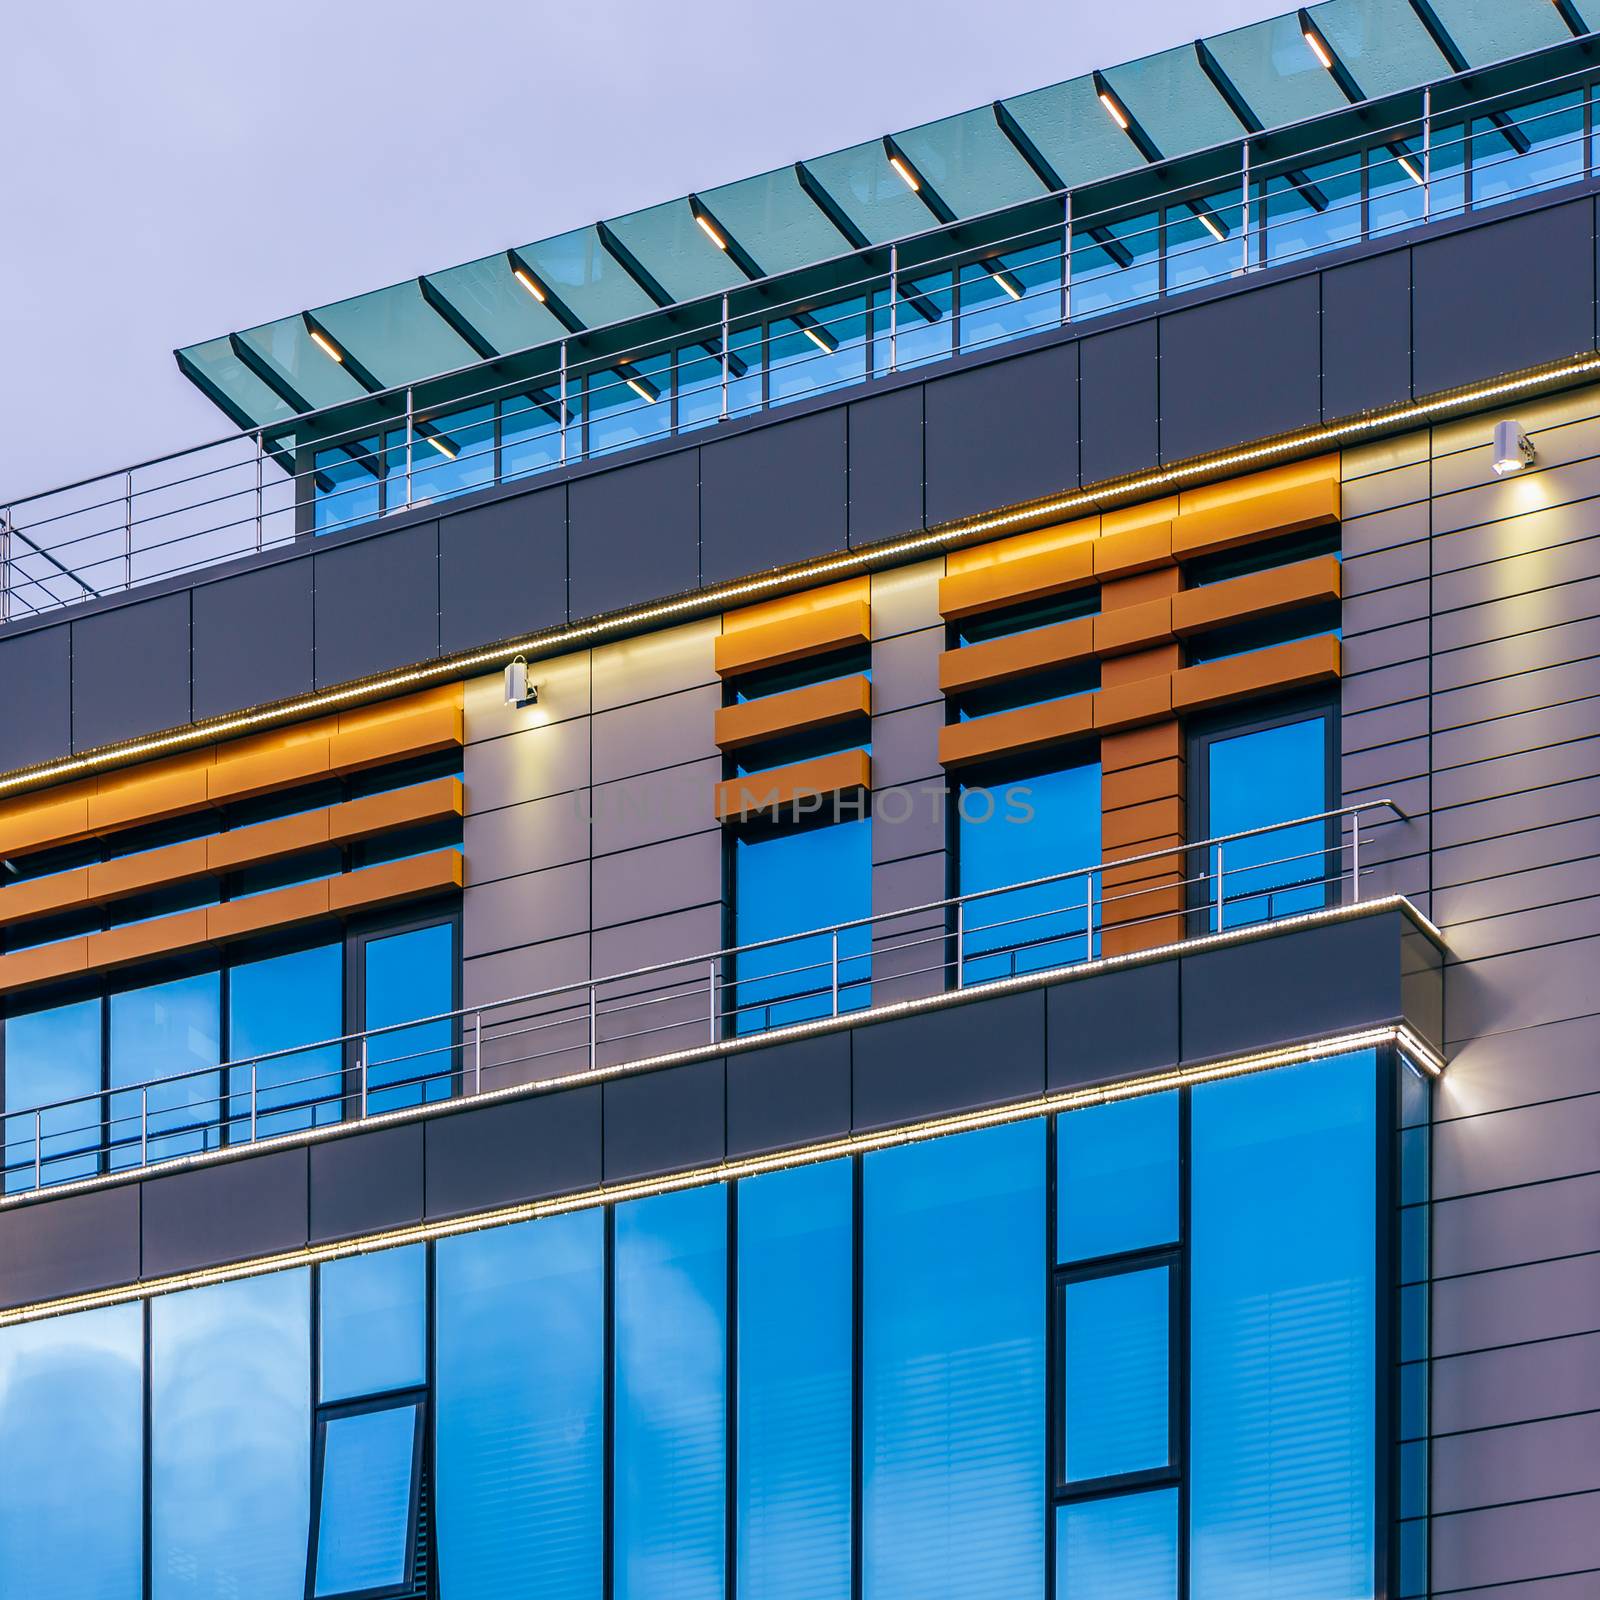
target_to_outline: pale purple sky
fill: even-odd
[[[1284,11],[1282,0],[1010,0],[921,0],[893,7],[854,0],[693,0],[673,7],[639,0],[335,0],[250,8],[227,0],[154,0],[120,7],[102,0],[52,0],[11,11],[0,66],[7,150],[0,211],[0,501],[222,435],[228,422],[179,375],[171,349],[697,189],[705,188]]]

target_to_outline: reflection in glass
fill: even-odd
[[[959,883],[962,895],[1095,865],[1100,859],[1101,765],[1093,762],[1007,781],[962,786],[957,802]],[[1083,960],[1090,954],[1088,923],[1095,882],[1093,873],[1052,884],[992,896],[970,903],[964,912],[962,982],[967,984]]]
[[[1329,808],[1326,717],[1319,715],[1210,741],[1207,751],[1209,807],[1204,836],[1214,838],[1317,815]],[[1224,925],[1232,927],[1320,907],[1330,898],[1327,879],[1334,869],[1326,822],[1312,822],[1248,838],[1231,840],[1223,846]],[[1210,927],[1216,928],[1215,884],[1210,891]],[[1208,874],[1216,871],[1216,848],[1203,868]]]
[[[1359,240],[1362,232],[1362,155],[1358,152],[1274,176],[1254,186],[1260,213],[1260,258],[1266,265],[1297,259]]]
[[[91,1176],[98,1170],[98,1157],[91,1153],[100,1142],[103,1103],[92,1098],[33,1116],[28,1112],[55,1102],[96,1095],[102,1084],[101,1045],[102,1004],[97,998],[47,1009],[10,1015],[4,1023],[5,1189],[9,1192]]]
[[[247,1058],[286,1050],[296,1052],[263,1062],[232,1067],[229,1071],[231,1137],[244,1140],[252,1136],[251,1101],[252,1078],[256,1093],[254,1136],[265,1137],[341,1120],[343,1090],[341,1048],[335,1044],[316,1049],[297,1048],[340,1037],[343,1030],[343,945],[330,944],[233,965],[229,977],[229,1060],[247,1064]]]
[[[1159,214],[1151,212],[1111,223],[1073,228],[1070,313],[1076,320],[1156,298],[1161,290],[1161,231]]]
[[[1178,1235],[1178,1093],[1168,1091],[1062,1113],[1057,1119],[1057,1257],[1063,1264],[1176,1242]]]
[[[734,868],[734,939],[739,947],[869,916],[871,877],[871,820],[863,818],[816,827],[765,831],[737,839]],[[749,1032],[831,1014],[833,1005],[833,938],[822,934],[736,955],[733,1032]],[[854,927],[838,934],[838,1004],[841,1012],[870,1004],[870,928]]]
[[[1056,1600],[1178,1600],[1178,1490],[1170,1488],[1061,1505],[1057,1511]]]
[[[1038,328],[1058,325],[1061,319],[1061,277],[1063,241],[1059,234],[1047,242],[1013,250],[987,261],[967,264],[960,272],[960,349],[978,349],[1019,337]]]
[[[1045,1124],[1031,1121],[879,1152],[864,1157],[862,1392],[863,1592],[867,1599],[1022,1600],[1043,1595],[1045,1530],[1039,1466],[1044,1459],[1045,1309],[1040,1273],[1044,1254]]]
[[[561,464],[561,409],[558,384],[551,389],[510,397],[501,402],[501,478],[509,482]]]
[[[1170,1268],[1164,1266],[1070,1281],[1062,1287],[1062,1421],[1064,1481],[1078,1482],[1165,1467],[1171,1459],[1169,1358]]]
[[[395,1026],[417,1018],[440,1017],[455,1007],[455,937],[452,923],[444,923],[367,940],[364,949],[365,1029],[395,1028],[367,1040],[368,1081],[367,1110],[376,1112],[450,1097],[455,1066],[455,1022],[447,1016],[408,1027]]]
[[[320,1268],[320,1399],[324,1403],[425,1385],[426,1379],[425,1342],[425,1298],[426,1246],[418,1244],[330,1261]]]
[[[408,470],[405,429],[391,430],[385,437],[385,506],[390,512],[409,504],[420,505],[449,498],[492,483],[495,476],[495,430],[494,405],[486,404],[459,412],[417,418],[412,433],[409,468],[411,494],[407,498],[406,479]]]
[[[773,321],[769,327],[769,403],[774,404],[866,380],[867,320],[865,302],[859,298],[826,305]]]
[[[396,1587],[407,1577],[412,1555],[413,1510],[420,1441],[420,1406],[413,1403],[334,1416],[322,1423],[321,1467],[313,1593],[319,1599]]]
[[[595,456],[666,436],[672,428],[672,356],[653,355],[614,367],[592,371],[587,378],[588,455]]]
[[[1192,1182],[1190,1430],[1192,1593],[1195,1600],[1291,1595],[1370,1597],[1374,1582],[1374,1370],[1376,1362],[1376,1057],[1364,1052],[1204,1085],[1192,1091]]]
[[[1389,145],[1376,147],[1368,151],[1368,237],[1377,237],[1417,224],[1424,216],[1423,155],[1419,141],[1397,141]]]
[[[113,994],[110,999],[110,1080],[113,1090],[178,1077],[141,1092],[111,1095],[112,1166],[120,1168],[212,1148],[221,1144],[219,1073],[196,1070],[216,1067],[220,1058],[220,976],[214,971]]]
[[[727,1190],[713,1185],[620,1204],[615,1210],[615,1448],[614,1525],[616,1600],[719,1600],[723,1593],[725,1552]]]
[[[310,1490],[310,1285],[308,1269],[299,1269],[164,1295],[151,1302],[151,1561],[154,1600],[215,1600],[218,1595],[250,1596],[250,1600],[298,1600],[305,1592]]]
[[[738,1185],[736,1592],[750,1600],[848,1600],[851,1590],[853,1235],[853,1172],[849,1161],[835,1161],[747,1179]]]
[[[0,1585],[7,1594],[37,1600],[86,1600],[139,1594],[142,1582],[143,1506],[143,1307],[136,1302],[0,1329]]]
[[[320,534],[377,518],[380,513],[380,471],[378,438],[373,437],[315,451],[314,459],[313,488],[313,524],[315,532]]]
[[[1584,171],[1584,115],[1582,91],[1573,91],[1499,113],[1497,118],[1474,118],[1470,148],[1472,204],[1474,208],[1491,205],[1580,178]]]
[[[1244,267],[1244,253],[1240,238],[1242,214],[1238,184],[1227,193],[1203,196],[1179,206],[1169,207],[1166,213],[1166,293],[1177,293],[1186,288],[1224,281]]]
[[[436,1248],[436,1462],[440,1580],[442,1600],[478,1600],[482,1596],[527,1592],[548,1600],[599,1600],[603,1559],[604,1347],[604,1216],[592,1210],[441,1240]]]
[[[954,286],[952,273],[942,272],[918,280],[900,279],[893,333],[895,367],[898,371],[945,358],[953,354],[954,328]],[[887,299],[876,311],[877,336],[884,346],[884,363],[887,367],[891,328]]]

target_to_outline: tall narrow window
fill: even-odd
[[[455,1020],[447,1015],[456,1005],[456,943],[454,922],[442,922],[398,932],[371,935],[365,939],[362,957],[363,1026],[368,1030],[382,1030],[366,1040],[366,1112],[376,1112],[450,1097],[457,1072]]]
[[[1196,865],[1207,885],[1208,926],[1234,927],[1318,908],[1337,898],[1337,835],[1327,820],[1280,826],[1327,813],[1336,803],[1330,744],[1334,726],[1332,712],[1316,710],[1203,732],[1197,742],[1203,801],[1198,838],[1226,840],[1205,850],[1206,859]],[[1264,829],[1245,838],[1230,839],[1225,836]]]
[[[101,1001],[97,998],[9,1016],[4,1029],[5,1109],[5,1189],[10,1192],[91,1176],[98,1170],[103,1104],[97,1097],[102,1085]]]
[[[340,1120],[342,1110],[341,1047],[301,1048],[339,1037],[343,1031],[343,947],[332,943],[232,965],[228,989],[229,1057],[229,1109],[232,1139],[264,1137]]]
[[[208,972],[113,994],[110,999],[110,1077],[111,1095],[112,1166],[124,1167],[213,1148],[222,1142],[218,1072],[221,1032],[219,973]]]
[[[734,848],[734,940],[741,948],[769,940],[784,941],[761,949],[743,949],[735,959],[735,985],[730,1032],[750,1032],[832,1014],[836,998],[840,1012],[870,1004],[870,928],[856,927],[800,939],[791,936],[867,917],[871,908],[871,822],[866,818],[802,827],[757,825],[737,838]]]
[[[603,1564],[605,1242],[603,1213],[592,1210],[441,1240],[436,1248],[437,1396],[436,1449],[441,1600],[471,1600],[523,1590],[547,1600],[600,1600]]]
[[[876,1153],[865,1158],[863,1211],[862,1486],[863,1591],[867,1599],[1026,1600],[1043,1594],[1045,1535],[1039,1471],[1044,1457],[1045,1315],[1040,1276],[1045,1248],[1045,1129],[1041,1122],[1026,1122]]]
[[[617,1207],[615,1214],[615,1393],[614,1578],[616,1600],[652,1600],[667,1594],[678,1600],[720,1600],[724,1590],[727,1408],[727,1190],[707,1186],[638,1200]]]
[[[1291,1595],[1370,1597],[1375,1581],[1376,1168],[1378,1136],[1374,1054],[1365,1052],[1204,1085],[1192,1092],[1190,1534],[1192,1600],[1244,1600]]]
[[[853,1172],[849,1161],[835,1161],[747,1179],[738,1185],[736,1592],[746,1600],[848,1600],[851,1590],[853,1242]]]

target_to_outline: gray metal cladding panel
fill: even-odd
[[[604,1180],[609,1183],[719,1162],[725,1155],[725,1073],[722,1059],[712,1059],[618,1078],[604,1083]]]
[[[1327,270],[1322,275],[1322,319],[1323,415],[1330,420],[1407,399],[1411,391],[1411,312],[1410,253],[1404,249]]]
[[[1433,1426],[1441,1434],[1477,1428],[1487,1428],[1575,1411],[1600,1411],[1600,1332],[1533,1345],[1520,1345],[1441,1360],[1434,1363],[1432,1400]]]
[[[1483,1509],[1433,1520],[1433,1594],[1440,1597],[1459,1589],[1470,1590],[1473,1600],[1497,1592],[1487,1586],[1600,1570],[1600,1493],[1591,1492]],[[1508,1590],[1506,1600],[1527,1600],[1528,1587]],[[1539,1594],[1537,1600],[1552,1600],[1549,1595]]]
[[[865,1129],[1024,1098],[1044,1092],[1044,991],[1033,990],[958,1005],[861,1027],[853,1035],[853,1126]]]
[[[843,549],[847,539],[846,407],[840,407],[759,428],[701,447],[701,582],[710,584]]]
[[[1174,1067],[1180,1057],[1179,962],[1168,960],[1060,983],[1047,990],[1047,1082],[1054,1090]]]
[[[1600,1413],[1580,1416],[1555,1417],[1474,1434],[1435,1439],[1430,1476],[1430,1500],[1435,1515],[1569,1493],[1577,1484],[1590,1489],[1600,1485]]]
[[[438,652],[438,523],[429,521],[315,553],[315,639],[317,684],[319,688],[434,657]]]
[[[1320,374],[1319,279],[1315,274],[1225,297],[1160,318],[1161,451],[1163,460],[1172,460],[1317,423],[1321,414]]]
[[[439,535],[440,649],[445,652],[471,649],[561,624],[567,617],[567,485],[489,503],[441,518]]]
[[[1182,1054],[1185,1060],[1199,1060],[1394,1020],[1401,1016],[1400,911],[1277,933],[1236,945],[1213,948],[1181,957]]]
[[[426,1214],[431,1218],[508,1205],[595,1186],[601,1176],[601,1089],[591,1086],[537,1095],[437,1117],[425,1125]]]
[[[314,685],[312,560],[302,555],[260,569],[196,587],[193,594],[193,715],[199,720],[309,692]]]
[[[0,695],[0,771],[67,756],[72,750],[71,626],[63,623],[0,640],[0,684],[6,685],[6,692]]]
[[[149,1278],[302,1247],[308,1240],[308,1152],[302,1148],[245,1157],[205,1168],[146,1181],[142,1186],[142,1271]]]
[[[134,1281],[140,1272],[140,1187],[132,1183],[99,1191],[51,1199],[0,1213],[0,1305],[12,1306],[81,1293]]]
[[[918,529],[923,525],[923,392],[920,384],[850,404],[848,411],[848,534],[851,544],[865,543]]]
[[[1423,242],[1413,251],[1414,384],[1418,393],[1436,390],[1589,350],[1594,344],[1595,245],[1592,201],[1584,199]]]
[[[423,1126],[413,1124],[352,1134],[312,1146],[309,1155],[309,1236],[312,1243],[355,1236],[419,1222],[423,1215]]]
[[[574,618],[626,608],[695,588],[699,578],[699,453],[689,449],[636,462],[574,481],[569,485],[568,522],[569,605]]]
[[[930,381],[925,388],[926,518],[932,524],[1072,488],[1079,482],[1077,416],[1077,346],[1068,344],[1016,356]]]
[[[1159,460],[1158,326],[1154,318],[1085,338],[1079,346],[1081,481],[1088,483],[1145,469]]]
[[[835,1138],[849,1132],[851,1108],[851,1035],[846,1031],[733,1053],[727,1059],[727,1154],[731,1158]]]
[[[73,749],[82,750],[186,723],[191,717],[190,668],[190,595],[186,592],[116,607],[84,617],[72,624],[73,699]]]
[[[1591,1174],[1552,1181],[1533,1180],[1521,1187],[1438,1202],[1433,1207],[1432,1258],[1436,1275],[1446,1276],[1515,1266],[1554,1256],[1580,1254],[1596,1248],[1596,1222],[1600,1215],[1600,1174]],[[1440,1133],[1453,1124],[1441,1124]]]

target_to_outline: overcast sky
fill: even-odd
[[[1284,11],[1283,0],[1122,0],[919,0],[913,7],[860,0],[684,0],[674,7],[640,0],[302,0],[248,7],[236,0],[45,0],[8,9],[0,71],[5,127],[0,187],[0,501],[216,437],[230,426],[177,372],[173,348],[901,128]]]

